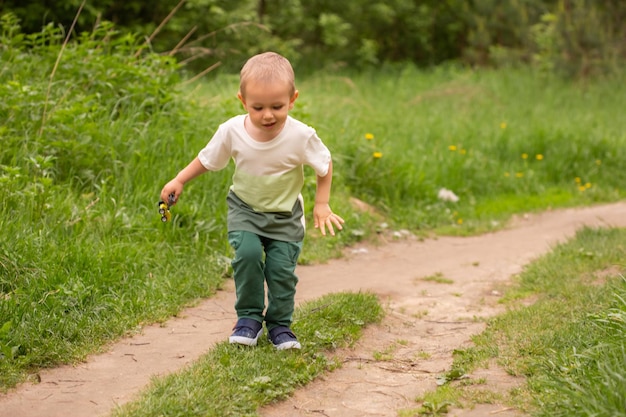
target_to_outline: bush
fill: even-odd
[[[109,22],[63,46],[63,31],[49,24],[39,34],[23,35],[14,16],[4,15],[0,21],[2,63],[0,69],[0,109],[2,146],[0,153],[0,279],[0,384],[7,387],[19,381],[28,369],[76,360],[145,321],[152,322],[174,313],[191,300],[211,293],[219,286],[226,269],[213,244],[215,225],[209,222],[195,225],[192,237],[186,229],[159,229],[148,226],[157,221],[158,182],[171,174],[158,168],[174,149],[185,149],[186,129],[203,129],[187,121],[186,103],[180,98],[178,64],[171,58],[147,52],[134,36],[117,33]],[[197,257],[202,259],[200,267],[194,264]]]

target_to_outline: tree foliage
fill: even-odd
[[[98,20],[108,20],[127,30],[148,37],[155,51],[174,54],[189,67],[198,70],[219,62],[227,69],[237,69],[250,54],[270,49],[282,52],[304,68],[347,66],[356,68],[390,62],[412,62],[421,66],[429,66],[452,60],[458,60],[470,65],[497,66],[534,63],[545,69],[569,75],[587,75],[606,71],[619,65],[626,56],[626,2],[619,0],[349,0],[339,2],[332,0],[166,0],[158,2],[146,2],[138,0],[93,0],[86,3],[78,19],[78,31],[90,30]],[[52,22],[68,28],[83,0],[56,2],[38,0],[0,0],[0,10],[14,12],[26,32],[38,32],[42,25]]]

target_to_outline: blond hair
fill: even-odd
[[[240,93],[245,96],[245,88],[248,82],[253,81],[265,83],[282,82],[286,83],[290,90],[290,97],[295,93],[295,75],[292,67],[288,59],[274,52],[266,52],[251,57],[244,65],[240,73]]]

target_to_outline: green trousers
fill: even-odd
[[[296,286],[298,279],[295,274],[295,270],[302,247],[302,242],[288,242],[271,239],[246,231],[230,231],[228,235],[229,242],[235,251],[235,256],[232,262],[236,292],[235,308],[238,318],[249,318],[261,322],[265,320],[268,331],[278,326],[290,326],[294,310]],[[264,314],[265,306],[265,282],[267,286],[267,309]]]

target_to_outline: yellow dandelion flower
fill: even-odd
[[[584,186],[587,190],[588,189],[592,187],[591,183],[587,182]]]
[[[579,185],[581,186],[578,186],[579,191],[583,192],[583,191],[587,190],[586,189],[584,185]]]
[[[459,151],[461,152],[460,153],[463,155],[464,155],[468,152],[464,149],[463,149]]]
[[[448,146],[448,149],[451,151],[455,151],[457,150],[457,146],[453,145],[449,145],[451,146]]]
[[[602,164],[602,161],[598,159],[598,160],[595,161],[595,164],[599,166],[600,165]]]
[[[517,178],[522,178],[524,175],[524,173],[522,172],[517,172],[516,175]]]
[[[372,140],[374,139],[374,135],[370,133],[366,133],[365,135],[365,139],[368,140]]]
[[[526,159],[528,158],[528,154],[526,153],[524,153],[521,155],[522,159]]]
[[[373,156],[375,159],[379,159],[382,158],[383,154],[380,152],[375,152],[374,151]]]
[[[460,218],[458,219],[457,220],[457,224],[461,225],[463,224],[463,220],[464,219]]]
[[[536,159],[540,161],[544,159],[544,156],[541,154],[537,154],[536,157]]]
[[[504,130],[505,129],[507,128],[507,123],[505,122],[501,122],[500,124],[500,128]]]
[[[580,177],[576,177],[575,180],[576,183],[579,184],[581,183],[581,179]]]

